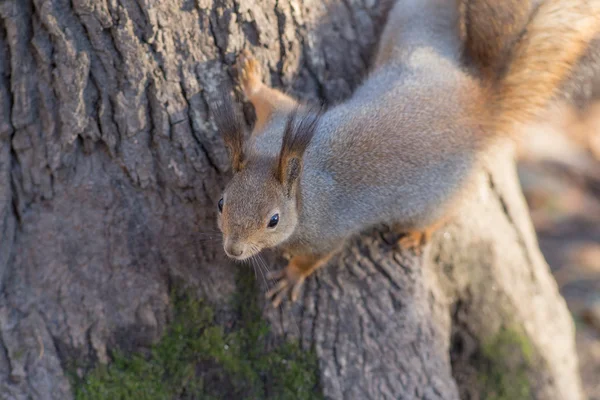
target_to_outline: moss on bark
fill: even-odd
[[[215,323],[213,312],[208,304],[187,294],[173,294],[174,319],[161,339],[149,352],[125,355],[116,350],[112,355],[113,362],[108,365],[98,365],[88,372],[85,377],[74,381],[76,400],[112,399],[116,400],[207,399],[233,398],[240,399],[317,399],[321,397],[318,381],[317,356],[311,351],[305,351],[295,342],[288,342],[269,348],[266,340],[270,329],[261,317],[261,310],[256,297],[256,285],[251,272],[240,269],[237,280],[238,290],[233,300],[240,317],[239,322],[229,331]]]

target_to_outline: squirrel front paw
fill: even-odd
[[[297,301],[300,291],[307,276],[308,275],[290,265],[288,265],[285,269],[277,271],[268,272],[268,279],[277,280],[277,284],[266,293],[266,298],[272,300],[272,304],[274,308],[277,308],[287,296],[290,296],[292,304]]]
[[[252,56],[248,50],[244,49],[238,57],[237,64],[237,71],[241,86],[246,96],[250,97],[257,92],[262,83],[261,76],[261,67],[257,60]]]

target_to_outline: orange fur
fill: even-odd
[[[295,108],[296,101],[280,91],[269,87],[262,82],[260,65],[257,60],[253,58],[247,50],[243,50],[238,59],[237,67],[240,84],[245,95],[252,103],[254,107],[256,115],[256,121],[253,133],[260,132],[275,112],[279,111],[288,112]]]
[[[532,17],[522,38],[517,42],[504,76],[500,76],[498,81],[492,83],[488,102],[490,130],[505,135],[512,135],[517,129],[518,125],[533,121],[543,112],[558,93],[561,86],[569,77],[592,40],[600,30],[600,0],[581,1],[569,0],[553,0],[542,3]]]
[[[485,80],[490,80],[496,78],[509,59],[515,43],[519,40],[529,20],[533,7],[533,0],[506,0],[500,1],[460,0],[459,10],[461,17],[460,29],[462,38],[465,44],[465,62],[474,67],[475,71]]]

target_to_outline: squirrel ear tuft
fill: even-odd
[[[277,170],[277,177],[280,182],[285,185],[290,193],[294,185],[301,174],[304,154],[314,135],[322,114],[322,108],[310,108],[300,112],[298,105],[290,114],[287,120],[282,143]]]
[[[218,130],[222,136],[229,153],[231,164],[234,172],[238,172],[243,168],[245,160],[244,153],[244,141],[245,123],[242,116],[234,107],[230,98],[223,96],[214,109],[213,113]]]

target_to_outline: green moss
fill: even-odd
[[[527,400],[532,398],[531,387],[528,372],[533,363],[534,351],[532,345],[526,336],[515,329],[502,329],[490,340],[482,345],[481,359],[478,364],[481,368],[479,375],[483,398],[487,400]]]
[[[75,397],[79,400],[111,399],[115,400],[210,399],[322,399],[318,384],[317,360],[314,352],[303,351],[298,343],[288,342],[267,350],[266,338],[269,332],[267,324],[262,320],[260,307],[256,299],[256,289],[253,275],[242,270],[238,279],[238,292],[234,301],[239,314],[239,322],[231,331],[225,332],[223,328],[215,323],[213,313],[209,306],[187,295],[173,295],[174,309],[174,320],[159,343],[154,346],[148,354],[135,354],[126,356],[118,352],[112,354],[112,363],[107,366],[97,366],[83,378],[75,382]]]

